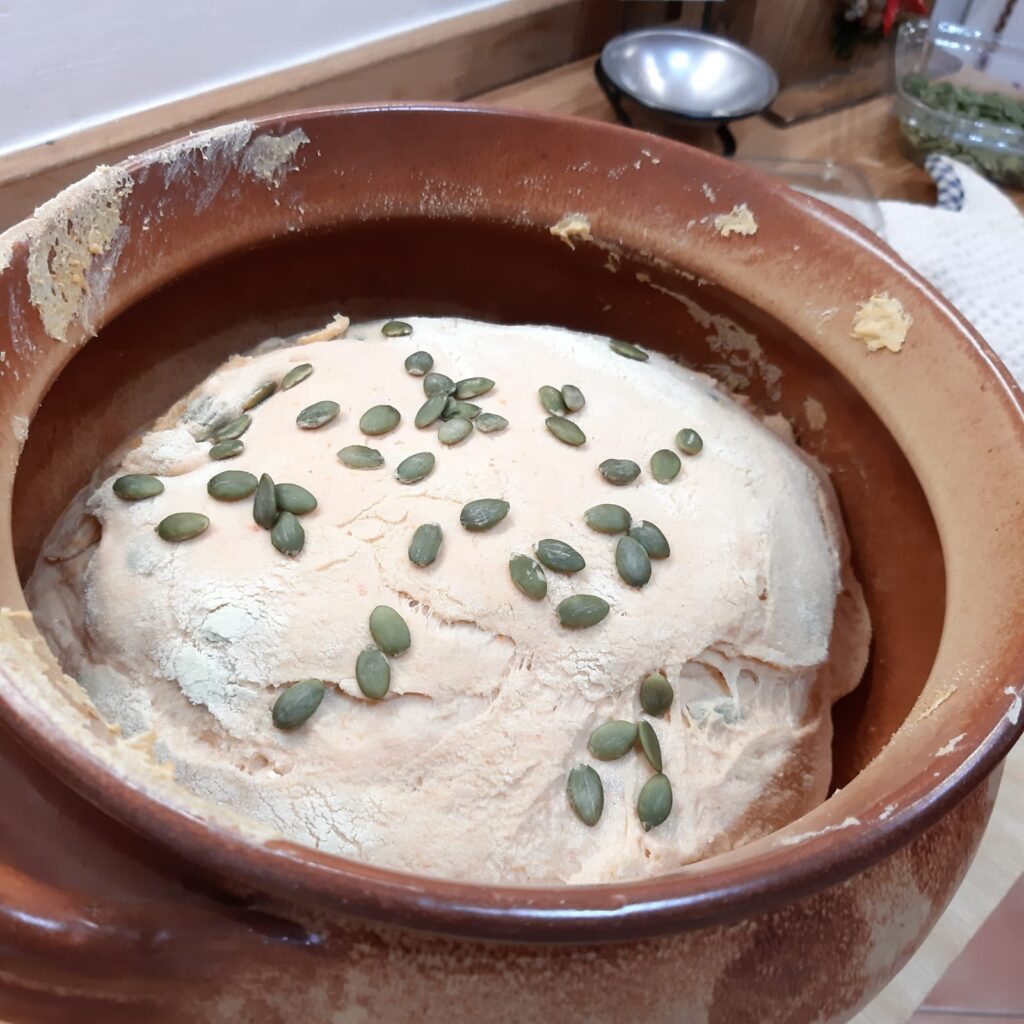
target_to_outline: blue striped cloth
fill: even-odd
[[[938,194],[937,207],[956,212],[961,211],[965,198],[963,185],[959,176],[950,159],[940,154],[929,154],[925,160],[925,169],[936,183]]]

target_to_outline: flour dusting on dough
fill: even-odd
[[[873,352],[883,348],[895,353],[901,351],[913,320],[910,314],[906,313],[898,299],[892,297],[886,292],[874,293],[869,300],[859,306],[854,318],[851,336],[866,343],[868,352]]]
[[[717,215],[714,219],[715,229],[724,237],[728,237],[734,234],[745,236],[751,236],[756,234],[758,230],[758,225],[752,212],[745,203],[734,206],[729,213]]]

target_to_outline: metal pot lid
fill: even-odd
[[[752,51],[723,38],[687,29],[667,28],[647,28],[623,34],[609,41],[603,49],[600,60],[601,68],[615,86],[645,106],[688,118],[725,121],[749,116],[761,112],[769,106],[778,92],[778,79],[773,69]]]

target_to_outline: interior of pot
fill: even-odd
[[[794,426],[801,444],[829,469],[841,503],[875,631],[870,662],[863,684],[835,708],[834,785],[844,785],[877,754],[904,720],[925,684],[937,650],[945,606],[945,575],[938,533],[921,487],[899,446],[862,397],[824,358],[780,323],[736,295],[624,250],[613,260],[597,245],[572,248],[543,228],[477,218],[368,219],[289,235],[200,264],[126,309],[76,354],[52,385],[32,422],[14,485],[13,530],[19,571],[24,581],[51,525],[103,456],[158,415],[230,355],[266,338],[320,325],[337,311],[354,319],[441,314],[513,323],[542,323],[621,337],[664,352],[730,381],[763,408],[782,412]]]

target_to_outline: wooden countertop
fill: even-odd
[[[781,159],[830,160],[857,168],[867,179],[878,198],[934,203],[936,190],[928,174],[901,153],[898,123],[892,112],[893,96],[885,95],[790,127],[778,127],[759,116],[734,123],[731,127],[738,145],[737,156]],[[587,58],[478,96],[479,101],[508,107],[615,122],[615,114],[593,75],[594,58]],[[710,148],[718,147],[713,135],[706,134],[686,140]],[[1024,211],[1024,192],[1008,192],[1020,208]]]

